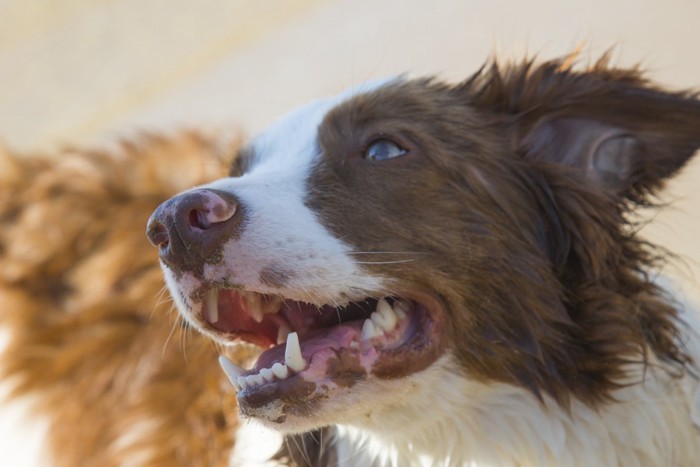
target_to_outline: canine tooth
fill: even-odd
[[[298,335],[296,332],[292,332],[287,337],[285,353],[285,363],[288,368],[296,372],[301,371],[306,368],[306,363],[301,353]]]
[[[212,288],[207,291],[205,299],[207,317],[210,323],[217,323],[219,318],[218,309],[218,288]]]
[[[260,374],[265,381],[268,382],[272,381],[274,378],[272,370],[268,368],[263,368],[265,369],[261,369],[259,374]]]
[[[361,340],[365,341],[375,337],[378,333],[374,324],[371,319],[366,319],[363,324],[361,335]]]
[[[286,365],[279,363],[275,363],[272,367],[271,369],[273,374],[279,379],[285,379],[289,376],[289,371]]]
[[[239,386],[241,390],[246,389],[248,385],[247,384],[246,377],[242,376],[241,376],[237,378],[238,387]]]
[[[221,355],[219,358],[219,363],[224,372],[231,383],[237,390],[241,390],[241,386],[239,383],[240,378],[244,370],[235,364],[225,356]]]
[[[282,323],[278,329],[277,343],[278,345],[286,342],[289,334],[291,330],[285,325],[283,324]]]

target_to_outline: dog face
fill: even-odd
[[[439,382],[447,377],[482,383],[497,382],[524,387],[540,398],[546,396],[563,403],[574,397],[592,405],[603,401],[625,380],[624,365],[651,353],[683,364],[687,358],[676,346],[675,312],[659,298],[660,293],[640,272],[652,258],[644,242],[637,240],[624,215],[634,204],[641,203],[686,162],[700,144],[700,103],[691,95],[666,93],[648,86],[636,71],[610,70],[602,62],[586,72],[575,72],[556,61],[536,67],[529,63],[504,69],[494,66],[455,86],[428,80],[391,80],[372,83],[309,105],[285,117],[242,151],[230,177],[182,193],[160,206],[149,221],[148,236],[158,246],[167,283],[182,314],[193,326],[220,342],[248,341],[265,349],[251,371],[222,363],[237,389],[240,412],[286,432],[303,431],[333,423],[369,424],[394,407],[397,393],[409,398],[449,391]]]

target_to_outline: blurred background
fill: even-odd
[[[0,137],[15,150],[52,148],[61,143],[83,143],[136,126],[212,125],[235,124],[255,132],[286,110],[315,97],[331,93],[370,78],[408,72],[412,74],[436,74],[455,81],[474,71],[490,55],[518,57],[528,54],[546,58],[560,56],[583,44],[585,56],[595,57],[614,45],[619,64],[643,63],[655,79],[674,87],[700,86],[700,61],[696,56],[700,40],[700,3],[695,0],[656,1],[556,0],[510,1],[437,0],[433,1],[225,0],[0,0]]]
[[[670,88],[700,88],[700,2],[696,0],[584,0],[477,1],[463,0],[404,1],[350,0],[0,0],[0,141],[17,151],[51,150],[67,144],[100,145],[139,130],[156,129],[167,131],[185,127],[241,128],[248,134],[257,132],[281,114],[310,99],[335,92],[368,79],[401,73],[438,75],[449,80],[461,80],[478,68],[487,57],[519,58],[527,54],[545,59],[560,56],[583,45],[582,62],[593,60],[614,45],[615,63],[622,65],[642,64],[653,79]],[[700,159],[673,182],[665,199],[674,205],[655,215],[655,222],[647,235],[681,255],[675,270],[686,293],[700,298]],[[12,449],[0,435],[0,458],[6,459]],[[14,426],[6,417],[0,424]]]

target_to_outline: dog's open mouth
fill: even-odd
[[[211,288],[205,293],[200,320],[222,340],[250,342],[265,349],[251,370],[243,371],[225,360],[221,363],[238,392],[239,407],[244,414],[270,419],[270,404],[276,407],[274,421],[280,423],[291,413],[302,415],[311,410],[316,402],[329,397],[339,388],[348,388],[369,377],[389,379],[402,377],[426,368],[440,355],[442,348],[442,313],[439,301],[426,294],[412,293],[378,299],[372,298],[339,307],[330,305],[320,306],[261,294],[230,289]]]

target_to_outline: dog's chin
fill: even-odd
[[[242,416],[255,419],[267,426],[286,433],[302,432],[333,423],[349,422],[364,407],[370,412],[380,405],[376,388],[396,384],[431,365],[444,353],[445,317],[443,305],[433,295],[412,290],[378,298],[369,297],[340,306],[312,304],[260,293],[224,287],[220,284],[209,284],[191,296],[199,299],[197,309],[187,309],[187,317],[199,329],[223,344],[246,342],[259,346],[263,351],[251,369],[242,369],[225,360],[223,367],[236,389],[239,408]]]

